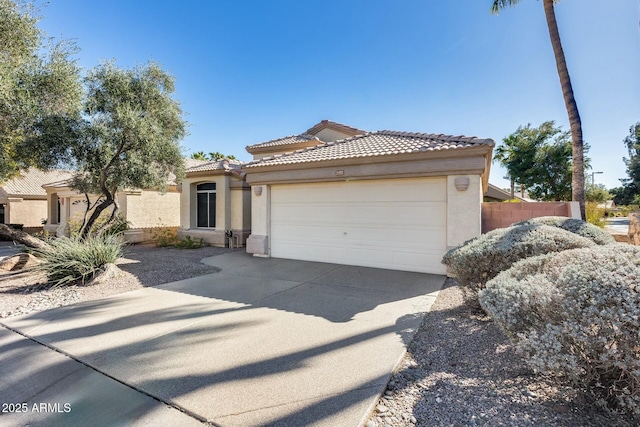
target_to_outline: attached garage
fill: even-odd
[[[274,257],[433,273],[442,273],[440,261],[446,249],[446,178],[418,178],[279,185],[274,185],[271,190],[271,256]]]
[[[253,255],[439,274],[446,273],[441,261],[446,250],[480,234],[480,211],[483,194],[486,188],[493,145],[493,140],[463,137],[387,131],[379,131],[355,136],[332,142],[324,142],[292,152],[273,155],[256,160],[242,167],[251,186],[252,231],[247,241],[247,251]]]

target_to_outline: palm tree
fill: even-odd
[[[191,159],[200,160],[207,160],[205,153],[203,151],[199,151],[191,154]]]
[[[556,19],[554,7],[554,3],[560,0],[543,0],[543,5],[551,42],[553,49],[565,103],[568,115],[571,130],[572,142],[572,201],[579,201],[582,218],[585,219],[585,190],[583,140],[581,121],[573,91],[571,82],[562,46]],[[493,0],[491,11],[496,14],[502,9],[508,6],[513,6],[517,4],[519,0]]]

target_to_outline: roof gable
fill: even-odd
[[[326,142],[333,141],[367,133],[366,131],[328,120],[323,120],[301,134],[288,136],[260,143],[247,146],[246,150],[251,154],[288,151],[309,147]]]

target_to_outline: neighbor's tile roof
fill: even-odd
[[[31,196],[46,196],[46,192],[42,186],[51,182],[62,181],[71,178],[72,174],[70,171],[62,170],[43,171],[38,169],[33,168],[21,173],[21,176],[17,177],[6,182],[0,186],[6,195]]]
[[[391,155],[431,151],[454,150],[485,145],[494,146],[494,141],[490,139],[481,139],[476,137],[456,136],[437,134],[403,132],[383,130],[332,142],[322,143],[315,146],[283,154],[268,157],[245,164],[245,168],[265,166],[317,162],[322,161]]]
[[[261,143],[251,145],[246,147],[247,150],[270,147],[277,147],[312,141],[314,140],[320,142],[320,140],[315,136],[304,133],[304,134],[288,136],[272,140]]]
[[[240,169],[243,163],[237,160],[225,159],[214,161],[199,161],[202,163],[187,168],[186,171],[187,173],[192,172],[213,171],[217,170]]]

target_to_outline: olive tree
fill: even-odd
[[[184,164],[179,143],[186,134],[182,111],[179,104],[172,96],[174,92],[174,78],[153,63],[131,69],[120,69],[112,62],[106,62],[92,69],[85,78],[85,94],[82,116],[76,120],[64,120],[57,118],[42,128],[38,136],[29,142],[37,153],[49,152],[48,156],[38,155],[35,161],[42,167],[65,166],[75,171],[71,186],[82,193],[99,195],[99,199],[86,213],[80,232],[81,239],[93,231],[99,216],[106,211],[109,217],[100,227],[106,227],[115,220],[119,210],[116,194],[123,189],[165,189],[170,178],[184,176]]]
[[[49,123],[77,117],[81,107],[82,86],[80,80],[80,71],[72,57],[77,51],[75,45],[68,41],[52,42],[37,26],[39,19],[37,8],[31,2],[18,2],[10,0],[0,0],[0,182],[16,176],[20,170],[34,165],[35,153],[28,146],[24,147],[25,142]]]

